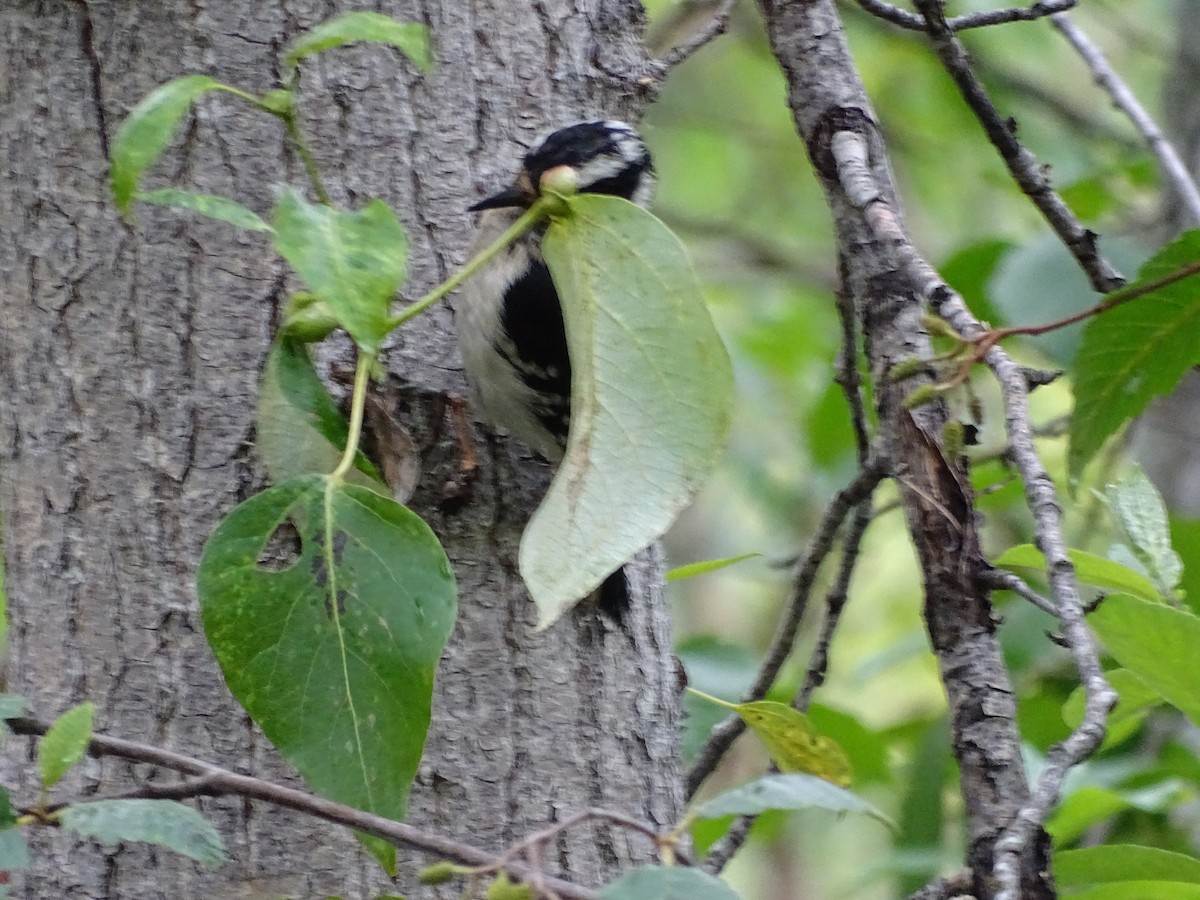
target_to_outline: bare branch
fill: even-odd
[[[1124,282],[1122,276],[1098,251],[1095,234],[1082,226],[1052,186],[1044,168],[1033,153],[1017,140],[1015,121],[1002,117],[971,68],[969,56],[945,17],[943,0],[914,0],[925,21],[925,29],[939,58],[1005,163],[1017,184],[1035,205],[1085,272],[1095,290],[1105,294]]]
[[[705,22],[684,40],[670,49],[657,63],[663,76],[712,40],[726,32],[735,0],[720,0],[716,8]]]
[[[949,900],[971,894],[973,888],[971,870],[962,870],[932,882],[909,896],[906,900]]]
[[[1105,680],[1084,618],[1073,567],[1067,555],[1056,488],[1036,452],[1028,405],[1029,386],[1024,371],[1001,348],[993,347],[983,359],[1000,382],[1011,461],[1022,477],[1027,502],[1035,520],[1038,544],[1047,558],[1054,610],[1085,690],[1086,699],[1084,720],[1067,739],[1053,748],[1029,798],[996,843],[994,872],[1002,887],[998,900],[1016,900],[1020,895],[1020,861],[1060,793],[1068,770],[1092,754],[1103,738],[1106,718],[1117,698]],[[868,200],[864,210],[882,240],[890,241],[907,258],[909,274],[936,312],[969,340],[987,330],[975,319],[961,299],[911,247],[894,212],[855,179],[860,152],[848,155],[847,192]],[[854,146],[853,138],[840,142],[842,146]]]
[[[761,700],[766,694],[792,651],[799,626],[821,564],[832,548],[841,523],[853,508],[868,499],[884,475],[883,464],[877,459],[868,461],[853,482],[836,495],[826,510],[805,554],[796,566],[791,594],[770,648],[753,684],[743,697],[742,702]],[[701,784],[715,769],[736,738],[745,730],[745,723],[736,714],[716,725],[686,777],[685,784],[686,796],[690,798]]]
[[[532,874],[528,865],[504,862],[504,857],[449,838],[267,781],[235,773],[183,754],[132,741],[95,734],[89,743],[89,753],[95,756],[113,756],[162,767],[197,777],[179,785],[166,786],[164,793],[188,786],[182,797],[234,795],[267,802],[361,831],[395,844],[407,846],[466,865],[490,867],[502,863],[509,872],[519,878]],[[545,886],[567,900],[594,900],[596,892],[556,878],[542,876]],[[36,719],[22,717],[7,720],[5,724],[17,735],[43,736],[49,727]]]
[[[1071,44],[1089,67],[1097,84],[1109,94],[1115,106],[1127,116],[1145,139],[1165,175],[1173,184],[1181,202],[1195,224],[1200,226],[1200,192],[1186,165],[1172,144],[1126,84],[1108,62],[1103,53],[1064,13],[1051,16],[1051,23]]]
[[[702,870],[714,875],[720,873],[745,842],[757,816],[742,816],[734,821],[724,836],[713,845],[701,865]]]
[[[1031,21],[1061,13],[1074,8],[1078,0],[1039,0],[1029,7],[1017,7],[967,14],[947,20],[947,24],[953,32],[1020,21]],[[927,25],[922,17],[879,0],[858,0],[859,5],[870,14],[906,29],[924,31]]]
[[[1052,615],[1057,615],[1057,609],[1053,601],[1043,596],[1031,588],[1023,579],[1012,573],[999,569],[993,569],[987,571],[983,576],[993,588],[1007,590],[1014,592],[1038,608]]]
[[[1092,753],[1103,738],[1106,718],[1117,697],[1106,683],[1084,619],[1073,567],[1068,557],[1062,531],[1061,512],[1053,482],[1037,454],[1028,406],[1029,385],[1023,370],[1001,349],[993,346],[984,359],[1000,383],[1005,409],[1005,421],[1011,459],[1025,486],[1026,501],[1035,519],[1038,543],[1047,558],[1055,612],[1086,692],[1085,716],[1079,727],[1064,741],[1051,750],[1045,766],[1029,797],[995,843],[994,874],[1002,887],[997,900],[1016,900],[1021,894],[1021,859],[1029,850],[1050,808],[1056,802],[1068,771]],[[962,301],[910,245],[897,214],[886,201],[880,185],[870,183],[866,143],[856,135],[847,132],[834,137],[832,147],[847,195],[862,209],[880,241],[887,241],[906,262],[909,276],[936,312],[968,340],[986,332]]]
[[[849,584],[858,558],[862,539],[874,515],[871,502],[864,502],[858,506],[847,533],[837,581],[826,597],[825,614],[820,635],[811,657],[805,680],[793,703],[799,711],[806,711],[811,702],[812,694],[824,683],[828,662],[829,649],[848,597]]]

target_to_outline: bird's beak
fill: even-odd
[[[533,189],[528,176],[523,172],[512,185],[497,193],[480,201],[468,208],[471,212],[493,209],[530,206],[536,198],[536,193]]]
[[[469,211],[473,212],[494,209],[524,206],[528,205],[528,197],[515,184],[492,196],[488,197],[469,207]]]

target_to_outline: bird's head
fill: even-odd
[[[528,207],[539,195],[543,176],[555,170],[568,170],[578,192],[616,195],[641,205],[647,203],[653,188],[653,168],[650,155],[640,136],[629,125],[614,121],[588,121],[561,128],[544,137],[525,155],[521,170],[512,186],[471,206],[472,211],[512,207]]]

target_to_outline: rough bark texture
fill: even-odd
[[[9,0],[0,11],[0,154],[10,171],[0,194],[0,497],[12,624],[7,683],[46,718],[85,698],[98,704],[98,727],[276,779],[288,771],[228,695],[200,630],[192,579],[202,543],[220,516],[263,483],[251,442],[255,384],[273,323],[292,283],[264,240],[215,224],[143,207],[133,228],[120,223],[105,188],[108,142],[126,111],[160,81],[198,71],[258,93],[274,87],[274,59],[287,38],[338,11],[332,2],[235,0],[209,4],[179,0]],[[492,443],[471,496],[454,510],[437,501],[452,462],[441,397],[464,392],[447,307],[406,329],[387,355],[394,376],[382,402],[413,427],[426,473],[413,504],[445,542],[461,584],[461,616],[439,676],[434,724],[409,820],[494,850],[582,805],[610,805],[664,824],[677,813],[676,681],[658,588],[644,590],[625,631],[584,612],[539,635],[514,566],[517,535],[546,476],[541,466]],[[411,298],[461,263],[469,237],[468,203],[512,172],[521,147],[548,127],[592,115],[637,118],[644,103],[640,5],[632,0],[408,0],[375,7],[433,28],[438,69],[423,79],[387,48],[357,48],[318,58],[303,75],[312,142],[341,204],[379,195],[399,211],[411,236]],[[231,862],[212,874],[170,854],[135,846],[106,848],[45,831],[20,896],[124,898],[370,896],[379,891],[441,897],[411,884],[414,858],[401,858],[408,876],[391,886],[346,834],[290,813],[232,800],[200,803],[230,845]],[[236,197],[265,213],[279,185],[303,179],[277,125],[231,98],[205,99],[151,179]],[[588,884],[648,849],[600,827],[567,835],[549,865]],[[64,796],[108,790],[156,775],[115,761],[90,761],[64,788]],[[8,741],[2,775],[20,802],[34,797],[27,742]]]
[[[873,379],[882,435],[903,498],[906,516],[923,572],[927,626],[946,689],[969,831],[968,863],[973,871],[975,896],[993,897],[992,866],[995,841],[1029,794],[1015,723],[1015,703],[997,640],[988,591],[978,578],[981,565],[973,502],[962,461],[948,458],[939,446],[946,415],[941,403],[928,404],[910,413],[901,401],[922,379],[893,380],[887,376],[898,361],[931,356],[929,341],[921,322],[923,287],[912,279],[912,249],[898,228],[899,240],[883,238],[861,208],[848,197],[834,161],[834,139],[839,133],[852,135],[869,147],[870,183],[879,192],[878,203],[894,221],[899,208],[877,122],[848,52],[834,3],[821,0],[761,0],[774,53],[788,78],[789,104],[829,200],[837,236],[843,289],[858,309]],[[1053,897],[1046,869],[1048,840],[1043,832],[1023,866],[1023,898]]]

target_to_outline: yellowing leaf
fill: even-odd
[[[732,704],[689,688],[691,693],[736,712],[761,740],[776,766],[784,773],[801,773],[815,775],[841,787],[847,787],[852,781],[851,765],[843,749],[834,741],[817,733],[805,715],[788,705],[772,701],[761,701],[739,704]]]

